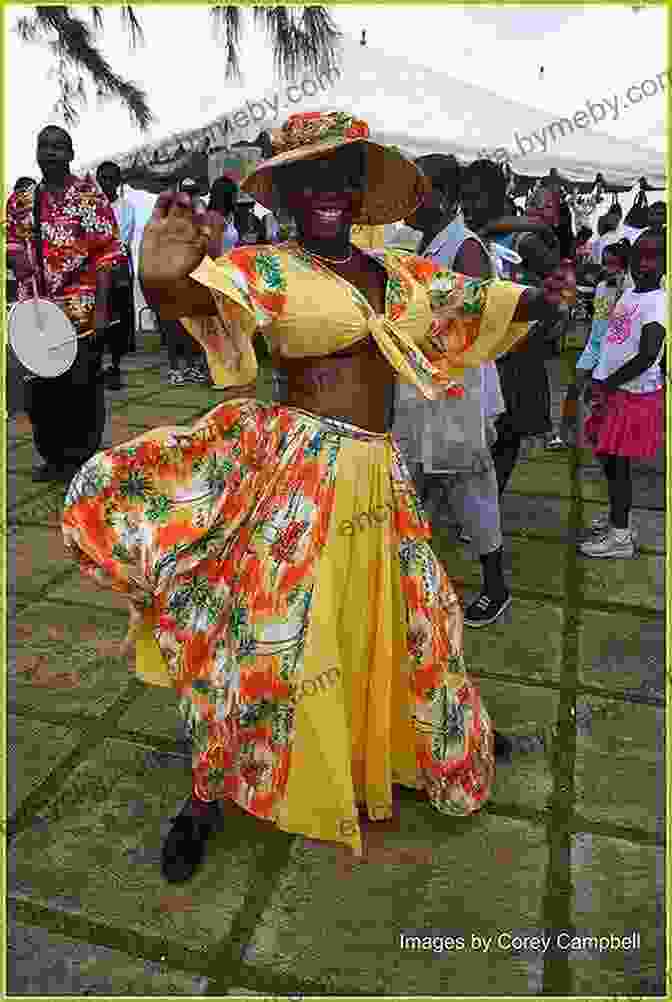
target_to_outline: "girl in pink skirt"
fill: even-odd
[[[585,425],[585,433],[607,476],[610,507],[609,525],[603,537],[581,543],[580,550],[584,555],[594,557],[632,557],[634,553],[633,537],[629,525],[632,496],[631,459],[653,459],[664,441],[664,378],[661,363],[664,351],[667,313],[666,294],[660,287],[665,268],[665,236],[650,229],[643,232],[634,244],[631,257],[631,273],[635,288],[625,290],[611,315],[607,332],[602,340],[598,362],[593,372],[591,392],[592,412]]]

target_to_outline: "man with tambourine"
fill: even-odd
[[[46,464],[33,475],[39,481],[69,481],[80,467],[100,449],[105,423],[105,404],[101,368],[102,349],[109,323],[109,297],[112,268],[126,260],[113,210],[91,177],[82,180],[69,173],[74,154],[71,136],[60,127],[48,126],[37,135],[37,161],[44,179],[38,184],[12,194],[7,205],[7,262],[18,281],[18,301],[11,309],[8,321],[9,345],[26,372],[26,410],[32,423],[35,445]]]

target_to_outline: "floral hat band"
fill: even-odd
[[[355,143],[362,143],[366,150],[366,173],[360,213],[353,223],[367,225],[378,225],[400,221],[413,213],[429,189],[427,179],[411,158],[395,147],[382,145],[371,140],[368,123],[348,113],[341,111],[321,112],[316,111],[292,114],[281,128],[270,133],[272,156],[259,164],[255,171],[243,182],[241,189],[254,197],[256,201],[272,211],[283,207],[274,180],[274,172],[276,168],[329,155],[341,147]]]
[[[271,131],[271,141],[274,154],[278,154],[324,142],[341,142],[345,140],[368,139],[370,134],[367,123],[348,114],[340,112],[306,112],[292,115],[280,129]]]

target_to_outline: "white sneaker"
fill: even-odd
[[[610,520],[608,512],[606,512],[591,521],[589,529],[591,536],[601,538],[608,534],[611,527]],[[630,531],[633,543],[636,547],[638,540],[638,532],[631,524]]]
[[[562,449],[567,448],[567,443],[557,434],[555,434],[546,441],[546,448],[552,450]]]
[[[635,556],[635,547],[632,534],[629,530],[622,532],[611,527],[603,537],[586,541],[580,545],[579,550],[583,555],[598,558],[631,558]]]
[[[184,379],[186,382],[197,383],[203,383],[208,381],[208,376],[203,371],[203,370],[197,367],[191,367],[186,369],[184,375]]]
[[[185,381],[185,377],[180,370],[169,370],[168,377],[169,381],[171,385],[184,385]]]

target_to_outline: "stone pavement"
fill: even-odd
[[[8,686],[10,734],[8,995],[16,995],[538,995],[664,995],[664,483],[664,466],[637,469],[633,494],[642,553],[632,561],[588,561],[576,555],[576,538],[606,502],[605,483],[588,453],[548,451],[534,442],[515,472],[504,502],[506,560],[514,601],[502,623],[465,634],[466,658],[499,729],[515,738],[513,761],[499,766],[493,800],[470,820],[440,817],[416,793],[398,792],[393,822],[366,827],[367,861],[355,866],[336,848],[283,834],[229,806],[224,830],[213,838],[204,867],[189,885],[172,889],[162,882],[158,866],[161,841],[190,788],[189,764],[172,693],[143,688],[117,653],[127,624],[122,601],[87,584],[64,558],[58,523],[65,490],[32,483],[33,450],[28,420],[18,413],[8,422],[10,591]],[[216,393],[203,387],[167,387],[163,355],[136,354],[126,364],[127,390],[111,395],[105,445],[117,444],[159,424],[188,424],[216,402]],[[479,567],[444,526],[434,535],[438,552],[467,600],[479,585]],[[640,934],[639,949],[568,948],[562,939],[544,953],[541,944],[498,937],[560,933],[565,928],[590,937]],[[400,934],[422,929],[457,941],[428,951],[401,949]],[[571,360],[552,361],[555,411]],[[472,937],[494,937],[487,953]]]

